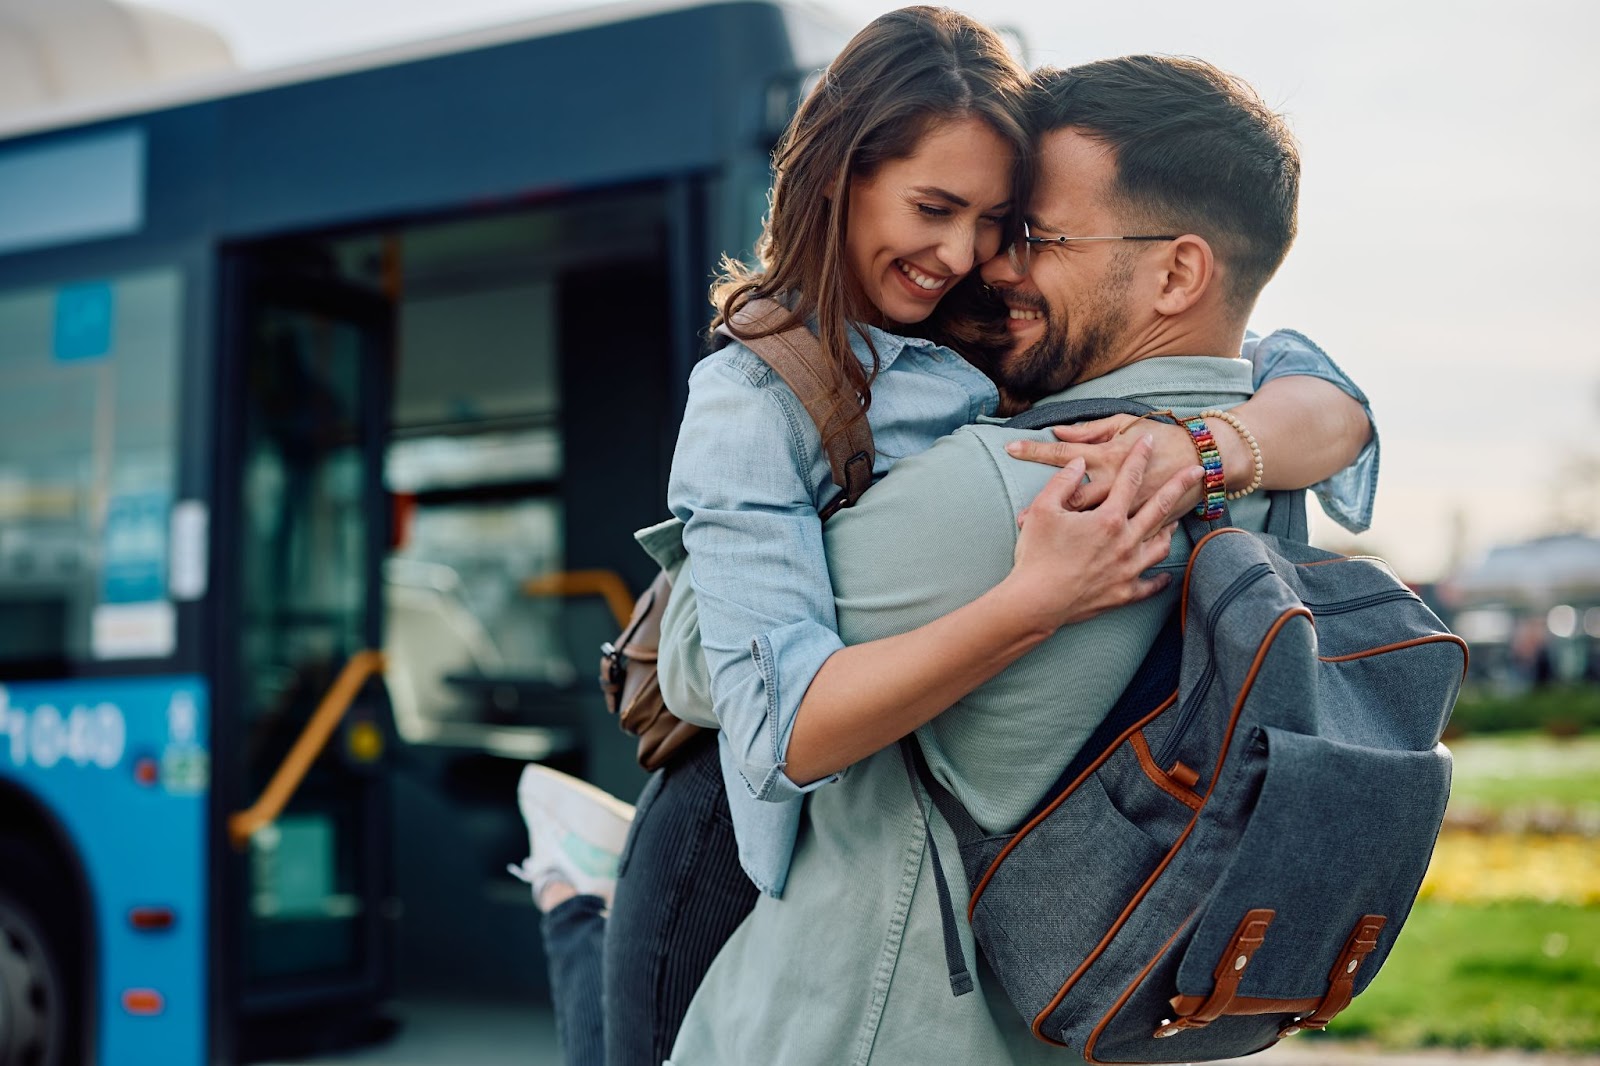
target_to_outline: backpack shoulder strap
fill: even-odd
[[[1119,414],[1139,416],[1154,412],[1156,408],[1136,400],[1113,397],[1057,401],[1036,406],[1013,417],[1004,424],[1008,428],[1034,430],[1095,420]]]
[[[722,326],[718,332],[745,345],[766,362],[793,391],[817,427],[827,454],[833,479],[842,491],[820,511],[824,521],[842,507],[853,505],[870,485],[876,454],[871,429],[865,418],[855,418],[841,433],[840,428],[857,407],[838,395],[836,380],[815,335],[775,300],[758,298],[734,315],[733,322],[744,333],[771,332],[764,336],[738,337]]]

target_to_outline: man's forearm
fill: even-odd
[[[1263,456],[1264,474],[1262,489],[1295,489],[1310,486],[1331,477],[1353,462],[1371,437],[1371,425],[1361,405],[1332,383],[1311,376],[1292,375],[1273,378],[1263,383],[1251,399],[1231,410],[1256,438]],[[1253,477],[1253,456],[1242,436],[1217,419],[1209,426],[1221,452],[1228,490],[1246,489]]]

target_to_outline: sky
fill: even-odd
[[[1020,29],[1032,64],[1062,65],[1137,51],[1202,57],[1247,78],[1289,121],[1301,142],[1304,167],[1299,240],[1252,317],[1258,331],[1291,326],[1314,338],[1366,390],[1378,419],[1383,471],[1373,529],[1356,539],[1314,515],[1313,536],[1329,546],[1383,555],[1409,580],[1432,580],[1494,545],[1571,527],[1573,509],[1590,533],[1600,527],[1600,339],[1596,339],[1595,257],[1600,247],[1600,83],[1592,48],[1600,38],[1600,5],[1586,0],[1342,0],[1336,3],[1295,0],[1133,0],[1100,4],[972,0],[954,5],[989,24]],[[269,67],[577,7],[539,0],[142,0],[208,23],[224,35],[242,66]],[[820,4],[854,27],[893,5],[852,0]]]

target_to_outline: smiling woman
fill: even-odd
[[[986,28],[948,9],[915,6],[884,15],[858,34],[843,50],[796,114],[774,154],[772,209],[758,247],[756,268],[728,258],[711,295],[722,327],[753,299],[776,298],[816,332],[841,395],[855,394],[864,418],[881,364],[879,345],[868,341],[864,361],[851,351],[852,323],[921,323],[956,282],[1000,249],[1013,205],[1025,202],[1032,180],[1033,145],[1025,120],[1030,83],[1002,41]],[[734,338],[747,339],[737,326],[730,328]]]
[[[879,311],[880,324],[911,324],[924,320],[954,283],[999,251],[1011,202],[1010,170],[1015,152],[987,123],[970,115],[933,125],[910,156],[885,163],[875,173],[852,180],[848,203],[852,222],[846,241],[848,264],[867,301]]]

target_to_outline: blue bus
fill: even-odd
[[[630,749],[590,696],[595,647],[650,572],[629,531],[657,519],[686,381],[708,317],[705,286],[722,249],[749,249],[764,209],[772,146],[809,76],[842,44],[845,33],[801,7],[749,0],[717,4],[638,4],[546,19],[282,71],[248,73],[105,107],[34,114],[0,123],[0,1063],[201,1066],[289,1053],[369,1029],[398,986],[536,985],[540,964],[527,893],[502,873],[526,849],[514,811],[514,777],[527,759],[554,760],[622,793],[639,784]]]

